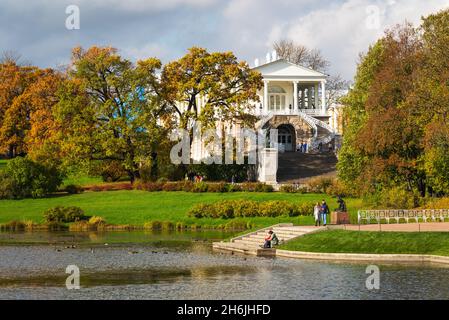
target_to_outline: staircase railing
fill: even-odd
[[[315,129],[315,135],[310,147],[310,150],[314,150],[318,148],[320,144],[323,145],[328,143],[332,141],[335,137],[335,132],[333,128],[329,125],[326,123],[307,114],[303,112],[299,111],[299,115],[310,125],[310,123],[314,123],[312,127]],[[318,126],[323,128],[329,131],[329,135],[321,139],[317,139],[318,134],[318,130],[317,128]]]

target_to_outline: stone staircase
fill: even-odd
[[[309,233],[320,231],[325,229],[324,227],[302,226],[293,226],[293,224],[280,224],[232,239],[230,242],[213,242],[213,249],[219,251],[227,251],[227,252],[269,257],[275,255],[276,249],[264,249],[260,247],[264,244],[264,239],[268,230],[272,229],[279,239],[281,244]]]
[[[277,182],[280,184],[303,183],[308,179],[318,176],[329,176],[331,177],[336,175],[336,171],[337,157],[332,152],[312,153],[307,154],[296,152],[289,152],[287,153],[279,153],[278,158]]]

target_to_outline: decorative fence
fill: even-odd
[[[409,210],[358,210],[358,224],[360,224],[364,221],[369,224],[373,221],[375,221],[380,224],[380,223],[385,222],[390,223],[393,219],[396,223],[400,223],[400,221],[404,221],[408,223],[411,221],[418,223],[421,222],[443,222],[449,219],[449,209],[413,209]]]

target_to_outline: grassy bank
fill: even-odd
[[[150,221],[166,221],[174,223],[182,223],[186,225],[196,225],[216,227],[230,222],[231,220],[203,218],[199,219],[188,217],[186,213],[194,205],[198,203],[210,203],[221,200],[242,199],[249,199],[258,201],[277,200],[285,200],[294,202],[317,201],[326,199],[332,209],[337,207],[336,199],[329,196],[316,194],[257,193],[197,193],[175,192],[149,192],[136,190],[134,191],[88,192],[81,194],[66,196],[58,196],[42,199],[6,200],[0,200],[0,223],[5,223],[13,220],[30,221],[37,223],[43,223],[43,213],[46,209],[58,206],[77,206],[83,209],[86,215],[104,217],[109,224],[123,225],[127,224],[141,226]],[[238,218],[231,221],[238,223],[251,223],[255,227],[263,227],[274,224],[288,222],[307,225],[313,223],[312,217],[297,217],[293,218],[285,217],[274,218],[263,217],[259,218]],[[347,199],[348,206],[355,216],[357,208],[361,206],[361,199]]]
[[[296,251],[331,253],[360,253],[383,254],[428,254],[449,256],[449,233],[427,232],[418,233],[396,232],[364,232],[337,230],[332,230],[308,235],[290,242],[280,247],[282,249]]]
[[[6,167],[7,161],[8,160],[0,159],[0,170],[2,170]]]

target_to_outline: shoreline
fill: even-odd
[[[344,253],[329,253],[309,252],[295,251],[276,249],[274,257],[288,258],[308,260],[335,262],[365,262],[388,263],[402,264],[405,263],[434,264],[445,265],[449,265],[449,256],[445,256],[421,254],[366,254]]]

